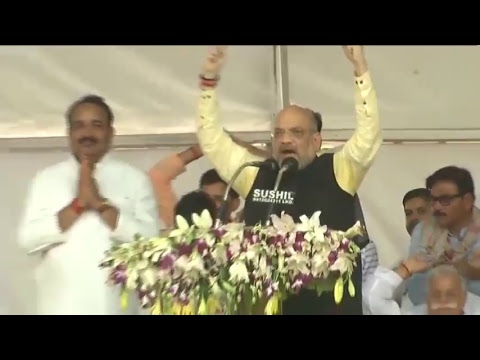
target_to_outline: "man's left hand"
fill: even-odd
[[[92,176],[89,183],[89,193],[88,204],[87,206],[91,209],[96,210],[102,205],[104,201],[102,197],[99,192],[98,185],[96,181]]]
[[[86,205],[85,203],[86,208],[91,209],[95,209],[102,204],[103,200],[99,193],[98,185],[93,175],[94,173],[95,164],[91,163],[88,159],[84,158],[82,164],[84,168],[82,175],[83,177],[82,181],[84,182],[83,185],[85,190],[84,195],[85,193],[85,197]]]
[[[343,46],[343,50],[348,60],[354,65],[358,64],[365,61],[364,47],[359,45],[353,45],[355,46],[349,45],[351,46]]]
[[[360,76],[364,74],[364,73],[368,71],[367,61],[366,60],[364,51],[364,47],[359,45],[350,45],[348,46],[343,46],[343,50],[346,57],[351,62],[354,67],[355,72],[356,76]]]

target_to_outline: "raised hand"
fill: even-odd
[[[207,56],[202,67],[202,75],[207,78],[216,78],[220,73],[222,69],[226,59],[226,53],[228,46],[216,46],[211,48],[210,48]]]
[[[78,199],[81,205],[86,208],[95,208],[97,203],[101,202],[101,198],[99,194],[97,185],[93,176],[94,164],[87,158],[82,158],[80,166],[79,182],[78,193]]]
[[[344,46],[342,47],[345,55],[349,61],[353,64],[356,64],[365,61],[364,47],[359,45],[352,45],[348,46]]]
[[[350,45],[342,47],[345,55],[352,65],[353,65],[356,76],[360,76],[364,74],[364,73],[368,71],[367,61],[366,60],[364,51],[364,47],[359,45]]]

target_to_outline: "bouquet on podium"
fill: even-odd
[[[125,306],[130,293],[136,291],[144,308],[150,308],[152,314],[265,314],[269,315],[281,313],[281,301],[305,288],[332,292],[336,302],[340,304],[346,286],[350,295],[354,297],[355,289],[350,278],[360,251],[351,239],[363,231],[359,222],[346,232],[332,230],[320,224],[320,212],[314,213],[312,217],[302,216],[298,224],[288,215],[272,216],[272,225],[267,227],[261,226],[247,227],[243,224],[233,223],[214,228],[209,212],[205,211],[200,215],[194,214],[192,218],[194,225],[190,226],[184,218],[176,217],[177,228],[165,236],[148,239],[137,236],[134,242],[115,245],[109,250],[100,266],[110,270],[109,280],[113,286],[122,286],[121,304]]]

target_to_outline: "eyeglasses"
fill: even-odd
[[[431,196],[430,199],[432,206],[435,202],[439,202],[442,206],[447,206],[451,204],[451,203],[454,199],[463,197],[463,194],[456,194],[454,195],[445,195],[437,197]]]

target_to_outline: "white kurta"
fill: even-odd
[[[73,157],[67,160],[40,171],[32,181],[26,203],[25,213],[19,229],[19,243],[26,251],[30,251],[42,245],[60,241],[65,242],[46,252],[35,271],[37,287],[37,314],[103,315],[120,314],[118,289],[110,287],[106,283],[108,272],[98,267],[112,241],[129,242],[138,233],[148,237],[157,235],[159,231],[159,218],[151,184],[146,174],[125,163],[107,156],[97,165],[94,175],[99,187],[100,194],[119,209],[120,214],[116,230],[112,232],[96,212],[85,212],[67,232],[61,233],[56,214],[73,200],[77,194],[79,171],[79,164]]]
[[[401,308],[394,298],[398,287],[402,285],[403,279],[395,272],[390,269],[380,266],[379,265],[372,277],[369,277],[362,290],[363,302],[369,309],[372,315],[427,315],[427,309],[426,305],[421,305],[405,308]],[[468,292],[464,311],[465,315],[480,315],[480,297]]]

